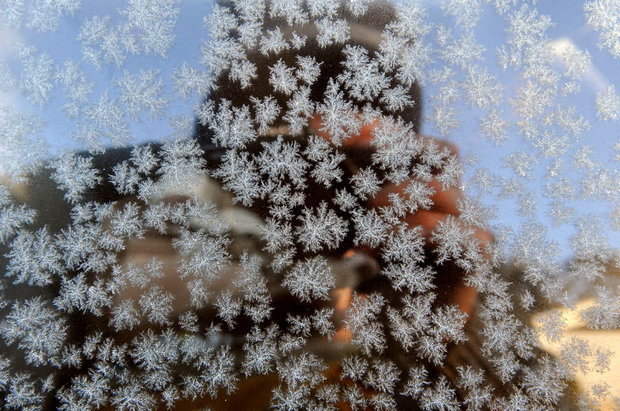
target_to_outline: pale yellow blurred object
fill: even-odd
[[[601,373],[591,369],[586,372],[577,371],[573,373],[574,380],[582,391],[591,395],[593,387],[599,384],[606,384],[609,389],[609,394],[600,404],[599,410],[619,410],[617,401],[620,396],[620,355],[620,329],[606,330],[595,330],[589,329],[579,313],[596,304],[594,297],[579,301],[573,309],[563,308],[553,310],[559,310],[566,324],[562,338],[556,342],[550,342],[541,331],[539,320],[550,312],[542,312],[532,318],[532,325],[539,334],[539,341],[543,349],[555,356],[559,357],[563,346],[573,337],[587,341],[593,350],[597,348],[610,350],[613,354],[610,359],[608,371]]]

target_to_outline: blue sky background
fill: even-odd
[[[607,52],[596,47],[599,34],[586,24],[583,9],[583,1],[571,0],[539,0],[536,6],[540,13],[549,15],[555,24],[547,33],[551,42],[566,38],[581,49],[589,51],[593,66],[582,82],[582,91],[563,101],[567,104],[574,105],[579,113],[591,122],[592,127],[575,146],[590,145],[595,151],[594,158],[610,169],[618,169],[617,153],[612,150],[620,135],[619,122],[601,122],[596,119],[594,94],[609,85],[615,85],[620,93],[620,62]],[[202,19],[210,13],[212,1],[188,0],[181,3],[181,12],[176,28],[176,41],[166,60],[156,56],[129,56],[122,68],[109,63],[99,70],[85,63],[81,64],[89,79],[95,83],[94,99],[108,89],[110,97],[118,96],[119,91],[112,83],[126,72],[136,73],[141,69],[159,69],[170,99],[175,96],[171,79],[173,69],[185,62],[199,69],[200,46],[209,36]],[[478,128],[479,116],[482,112],[463,105],[460,109],[461,127],[447,137],[458,146],[464,159],[475,157],[480,161],[475,165],[466,165],[464,184],[465,190],[485,203],[496,207],[497,213],[492,225],[510,227],[517,231],[532,218],[518,216],[515,200],[498,200],[496,195],[482,196],[475,191],[470,191],[469,179],[481,166],[506,179],[516,175],[502,163],[507,154],[518,151],[534,152],[518,133],[516,127],[510,127],[510,139],[506,144],[499,146],[481,137]],[[0,62],[5,61],[13,73],[19,73],[20,67],[12,47],[17,44],[30,44],[47,53],[58,64],[70,58],[81,63],[82,57],[78,36],[82,20],[96,15],[112,17],[112,25],[119,20],[118,10],[124,7],[125,2],[117,0],[100,1],[84,0],[82,8],[75,16],[62,18],[58,31],[43,34],[24,28],[17,31],[0,26]],[[34,114],[46,121],[42,136],[46,143],[49,156],[54,156],[67,149],[83,149],[83,145],[74,139],[75,121],[68,118],[60,108],[65,101],[61,87],[56,87],[48,104],[42,107],[35,106],[18,93],[0,93],[0,105],[13,108],[20,112]],[[497,64],[496,47],[506,41],[504,17],[496,15],[493,5],[486,5],[476,30],[477,40],[486,50],[484,65],[501,79],[507,96],[513,95],[520,82],[518,74],[511,70],[503,71]],[[575,227],[569,223],[555,227],[547,215],[549,200],[543,194],[545,170],[551,161],[540,160],[532,179],[526,182],[538,206],[536,219],[548,227],[550,237],[559,244],[562,258],[568,258],[571,254],[570,238],[574,235]],[[170,138],[174,131],[168,119],[178,116],[192,116],[192,106],[200,100],[197,96],[188,100],[172,100],[163,119],[154,121],[142,116],[143,121],[129,122],[134,144]],[[605,201],[571,201],[568,205],[574,207],[581,216],[602,216],[605,224],[605,235],[611,246],[617,249],[620,245],[620,233],[608,223],[613,204]],[[436,1],[427,0],[423,2],[428,9],[431,21],[453,26],[455,22],[447,20],[436,5]],[[423,124],[422,131],[430,136],[438,134],[431,124]],[[433,87],[424,89],[425,96],[433,95]],[[578,177],[577,173],[567,177],[573,181]]]

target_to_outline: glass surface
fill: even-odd
[[[620,106],[620,5],[612,1],[441,0],[437,1],[307,0],[236,1],[158,0],[12,0],[0,2],[0,312],[0,404],[6,409],[507,409],[620,409],[620,276],[619,134]]]

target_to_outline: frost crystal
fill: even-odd
[[[127,0],[121,6],[77,0],[0,0],[0,259],[0,403],[9,409],[227,409],[241,404],[254,409],[311,410],[354,409],[612,409],[619,386],[608,373],[615,365],[613,338],[620,328],[618,229],[620,225],[620,173],[612,162],[620,160],[618,78],[610,64],[620,56],[620,5],[610,0],[562,3],[562,13],[531,0],[443,0],[438,2],[371,0]],[[596,34],[577,38],[564,15],[580,15]]]

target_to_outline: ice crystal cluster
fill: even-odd
[[[399,1],[357,0],[231,0],[212,3],[175,0],[131,0],[110,3],[85,0],[5,0],[0,3],[0,79],[0,402],[4,409],[281,409],[285,410],[334,409],[587,409],[620,404],[617,381],[612,380],[615,348],[593,337],[604,331],[620,340],[619,176],[620,91],[596,69],[596,58],[620,57],[620,7],[615,1],[595,0],[583,3],[578,17],[600,48],[589,51],[566,38],[552,38],[554,23],[542,10],[544,1],[486,0]],[[45,39],[64,39],[66,46]]]

